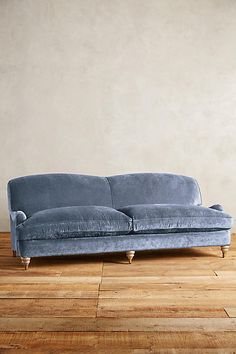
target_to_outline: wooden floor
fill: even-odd
[[[124,254],[117,254],[76,257],[57,257],[32,259],[29,270],[24,271],[19,259],[11,256],[9,233],[0,235],[0,353],[12,353],[16,354],[27,353],[45,353],[49,354],[62,353],[103,353],[116,354],[189,353],[236,353],[236,237],[233,237],[233,242],[227,257],[223,259],[219,248],[200,248],[181,250],[146,252],[137,253],[132,264],[128,264]]]

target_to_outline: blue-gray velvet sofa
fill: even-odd
[[[125,251],[130,264],[136,250],[155,250],[169,248],[185,248],[201,246],[220,246],[224,257],[230,245],[230,230],[232,226],[232,217],[224,212],[222,206],[218,204],[208,207],[203,207],[200,190],[197,181],[190,177],[164,173],[138,173],[106,177],[102,177],[73,174],[46,174],[21,177],[10,180],[8,184],[8,193],[12,246],[13,254],[21,257],[22,262],[27,270],[31,257],[87,254]]]

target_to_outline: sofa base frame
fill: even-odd
[[[132,234],[113,236],[74,238],[70,238],[35,240],[19,240],[17,244],[17,253],[21,258],[22,263],[26,269],[28,269],[31,257],[55,256],[72,255],[80,255],[106,253],[125,252],[130,264],[131,263],[136,251],[147,251],[163,249],[185,249],[195,247],[205,247],[220,246],[221,248],[223,258],[225,257],[229,247],[231,239],[230,230],[222,230],[220,231],[206,232],[184,233],[154,234]]]
[[[30,257],[21,257],[21,261],[24,266],[24,269],[27,270],[28,270],[31,259]],[[135,251],[127,251],[126,254],[127,259],[128,257],[129,264],[131,264],[135,254]],[[223,245],[225,246],[220,246],[222,253],[222,257],[225,258],[229,249],[229,246],[227,245]]]

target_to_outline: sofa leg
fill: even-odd
[[[15,257],[16,257],[16,250],[12,250],[12,256]]]
[[[25,268],[25,270],[27,270],[30,263],[31,258],[25,257],[21,257],[21,261]]]
[[[126,257],[128,258],[130,265],[132,262],[132,260],[135,254],[135,251],[127,251],[126,253]]]
[[[229,246],[221,246],[222,256],[224,259],[229,249]]]

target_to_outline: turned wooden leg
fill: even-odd
[[[14,250],[12,250],[12,256],[15,257],[16,257],[16,251]]]
[[[224,259],[229,249],[229,246],[221,246],[222,256]]]
[[[31,258],[25,257],[21,257],[21,261],[25,268],[25,270],[27,270],[30,263]]]
[[[135,251],[127,251],[126,253],[126,257],[128,258],[130,265],[132,262],[132,260],[135,254]]]

